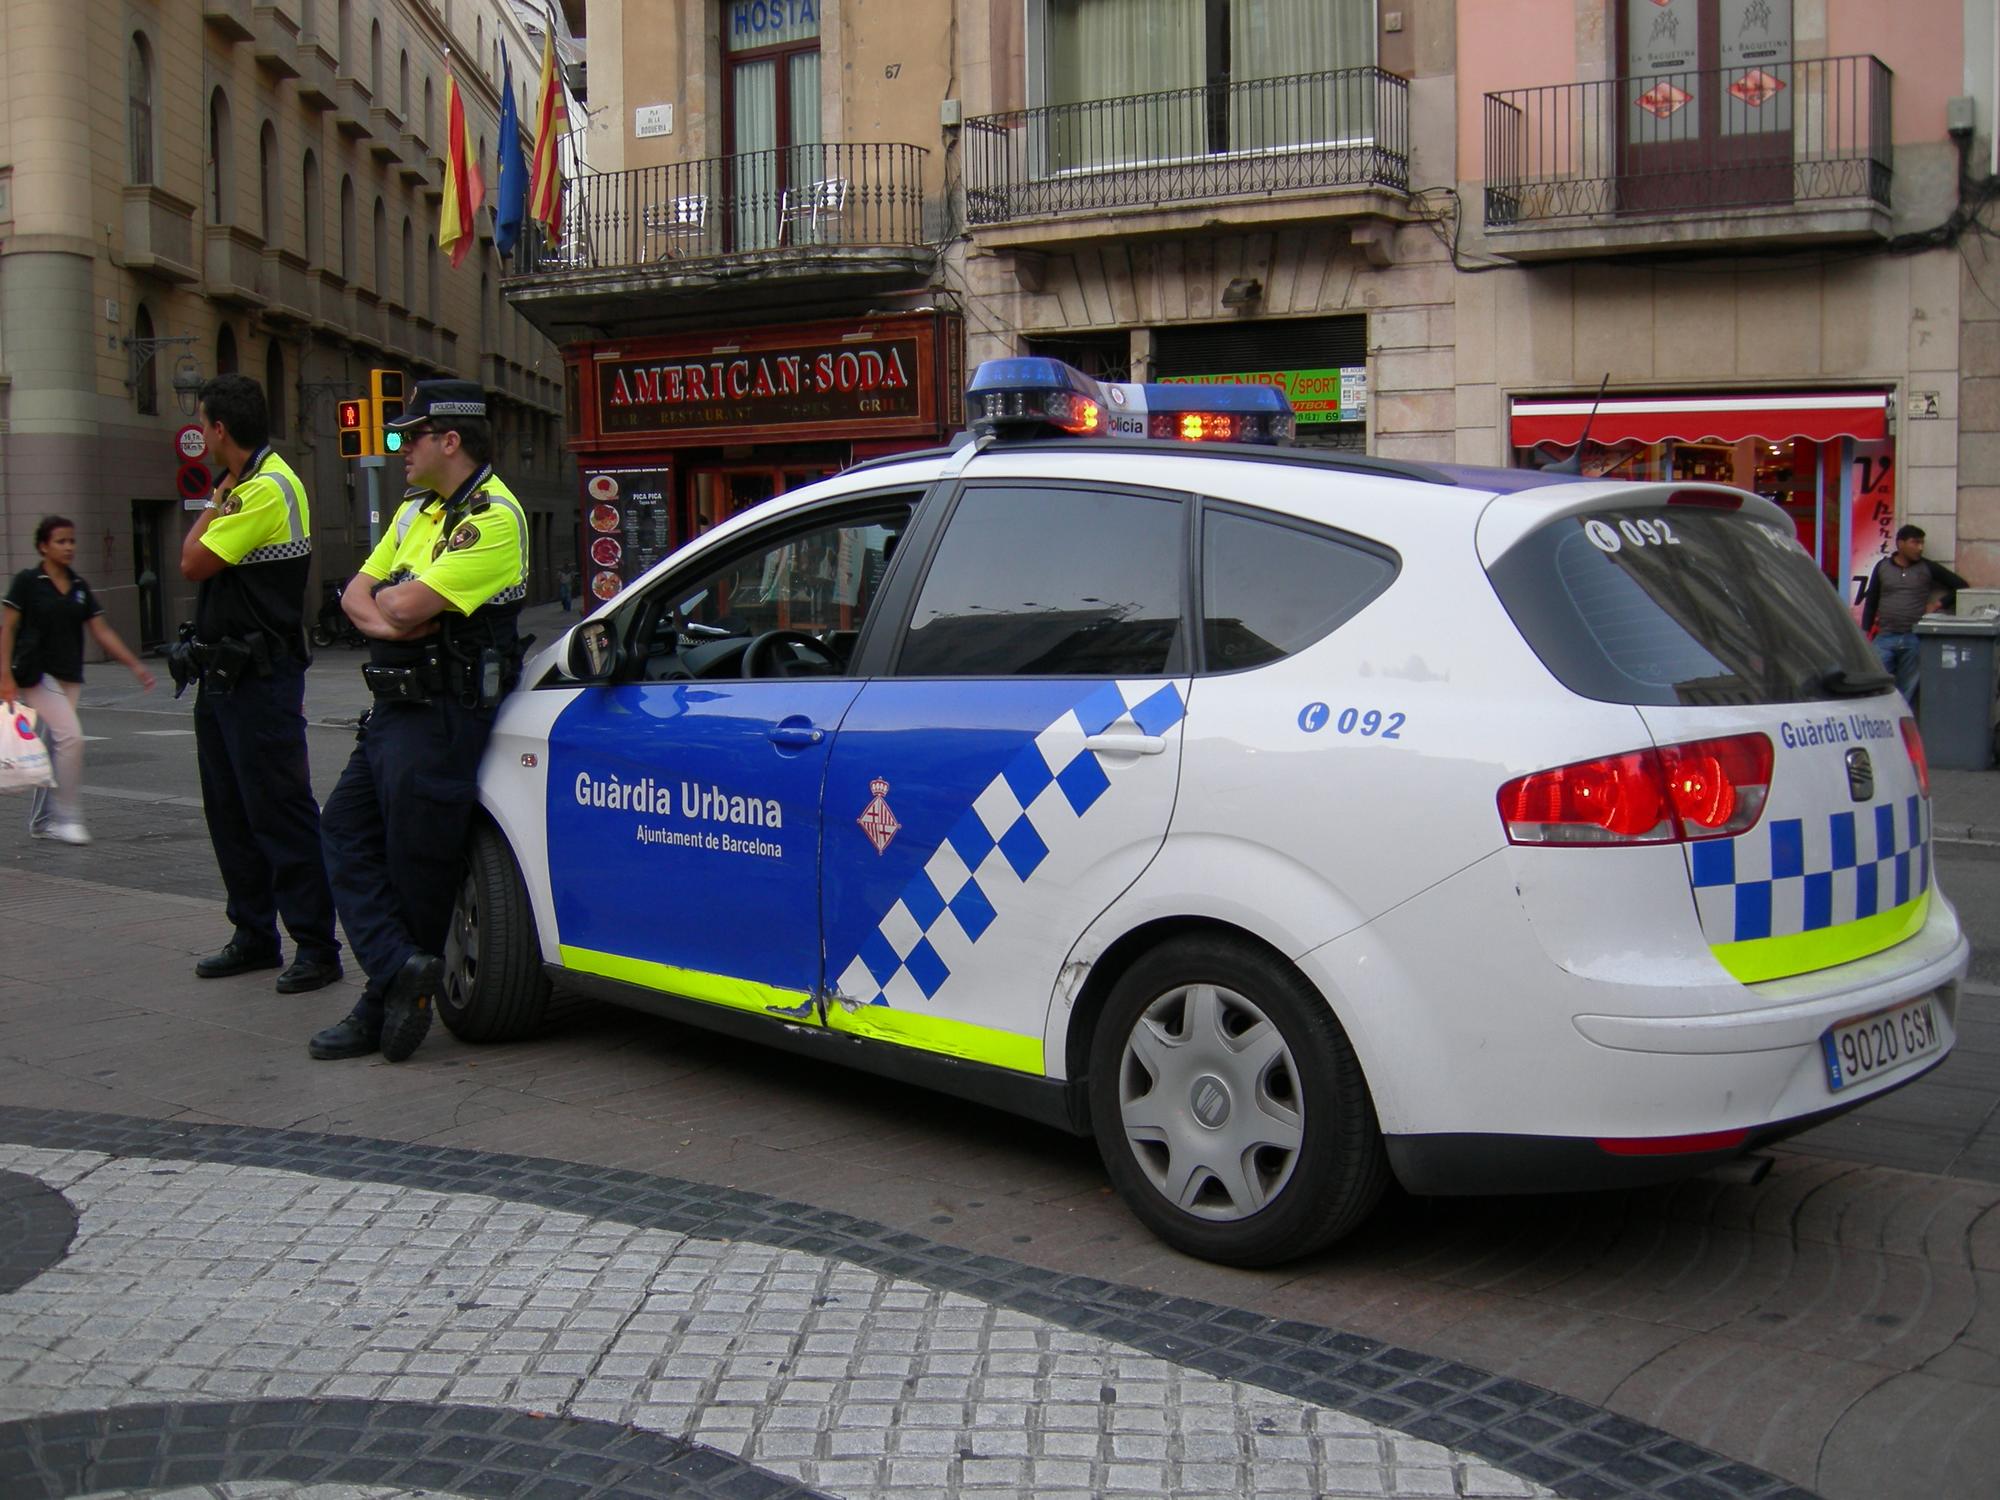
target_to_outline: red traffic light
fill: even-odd
[[[341,458],[360,458],[369,452],[366,425],[367,403],[358,399],[347,399],[337,403],[338,437],[338,451]]]

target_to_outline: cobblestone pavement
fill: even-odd
[[[830,1495],[1516,1496],[1563,1495],[1802,1496],[1804,1491],[1587,1404],[1378,1341],[1008,1263],[763,1197],[557,1163],[266,1131],[186,1129],[112,1118],[0,1110],[0,1139],[95,1139],[124,1151],[0,1145],[0,1168],[57,1189],[79,1217],[67,1257],[0,1301],[0,1494],[28,1497],[269,1478],[470,1494],[784,1494],[806,1489]],[[700,1473],[660,1477],[685,1459],[701,1459]]]

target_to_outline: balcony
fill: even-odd
[[[1521,261],[1587,254],[1857,241],[1887,237],[1890,222],[1892,74],[1875,56],[1846,56],[1743,68],[1637,76],[1490,93],[1485,96],[1485,218],[1490,252]]]
[[[505,283],[508,299],[546,331],[553,323],[612,322],[639,332],[634,317],[665,327],[711,303],[713,289],[727,279],[734,308],[801,311],[823,303],[830,290],[866,294],[927,285],[933,257],[925,224],[924,148],[899,142],[807,145],[619,172],[587,174],[565,185],[563,244],[549,245],[538,225],[525,224],[516,264],[525,268]]]
[[[398,111],[379,104],[371,107],[368,113],[370,135],[369,150],[378,162],[395,162],[401,153],[398,142],[404,128],[404,120]]]
[[[123,262],[127,269],[171,282],[187,284],[200,280],[201,271],[195,248],[194,222],[195,206],[153,186],[129,186],[123,189],[124,211]]]
[[[343,305],[343,316],[351,341],[358,345],[379,349],[383,342],[380,302],[376,294],[367,288],[352,285],[346,289]]]
[[[300,72],[297,60],[299,23],[274,4],[256,4],[253,13],[254,42],[253,55],[258,66],[273,78],[279,80],[298,77]]]
[[[505,396],[510,394],[509,372],[505,359],[500,355],[488,353],[480,355],[479,368],[479,382],[490,396]]]
[[[343,135],[356,140],[367,138],[371,133],[369,119],[372,102],[371,90],[356,77],[341,75],[336,78],[335,128]]]
[[[434,362],[436,346],[434,326],[430,318],[419,315],[411,318],[408,327],[408,346],[414,362],[427,366]]]
[[[315,327],[337,331],[346,327],[347,310],[346,299],[346,283],[336,272],[322,268],[312,273],[313,289],[313,322]]]
[[[286,249],[266,249],[263,253],[260,285],[267,302],[263,315],[265,322],[289,328],[302,328],[312,321],[314,302],[311,272],[304,257]]]
[[[251,0],[202,0],[201,10],[204,23],[219,34],[233,42],[251,39],[254,32]]]
[[[428,146],[422,135],[406,125],[400,135],[399,163],[398,170],[403,181],[408,186],[420,188],[428,183],[431,157]]]
[[[321,113],[335,108],[338,102],[336,82],[336,60],[315,35],[300,35],[295,55],[298,71],[298,97],[302,103]]]
[[[435,364],[442,370],[456,374],[458,370],[457,335],[455,331],[441,325],[437,330],[437,350]]]
[[[1258,228],[1344,217],[1407,218],[1409,140],[1407,80],[1374,66],[1033,108],[969,119],[964,129],[966,219],[983,246],[1028,247],[1208,227],[1218,221]]]
[[[261,286],[263,245],[258,237],[236,225],[207,225],[204,230],[204,279],[206,293],[211,300],[251,308],[263,307],[268,300]]]

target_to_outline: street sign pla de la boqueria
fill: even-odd
[[[915,332],[864,340],[743,349],[725,354],[693,354],[600,362],[595,369],[599,430],[607,435],[699,431],[707,439],[823,424],[845,435],[868,432],[875,425],[902,427],[931,415],[936,407],[931,364]]]

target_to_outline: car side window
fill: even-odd
[[[793,517],[718,549],[713,565],[666,578],[645,603],[637,627],[635,651],[645,680],[728,679],[755,676],[838,675],[845,672],[896,544],[907,525],[914,496],[872,503],[814,523]]]
[[[1385,550],[1305,524],[1292,524],[1252,515],[1211,502],[1204,505],[1202,524],[1203,641],[1206,671],[1234,671],[1289,657],[1327,635],[1383,590],[1397,573],[1396,559]]]
[[[1178,669],[1188,656],[1183,637],[1184,507],[1178,496],[1019,484],[971,486],[962,494],[947,523],[920,590],[893,674],[900,677],[1153,675]]]

